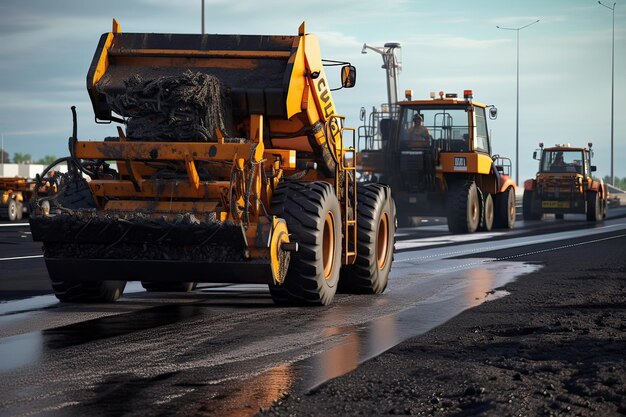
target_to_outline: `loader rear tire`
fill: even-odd
[[[479,225],[481,214],[481,210],[477,187],[474,181],[460,181],[452,184],[447,194],[447,219],[449,232],[457,234],[462,233],[472,233],[476,231]]]
[[[388,282],[388,278],[393,259],[395,235],[395,208],[389,187],[379,184],[359,184],[357,186],[357,255],[355,263],[342,267],[338,290],[343,293],[378,294],[384,292]]]
[[[120,298],[123,293],[127,281],[80,281],[56,279],[51,277],[51,282],[54,293],[58,300],[62,302],[113,302]]]
[[[341,266],[341,256],[342,248],[341,231],[342,221],[339,203],[333,188],[329,183],[318,181],[314,182],[284,182],[277,187],[272,200],[271,214],[285,220],[290,234],[290,240],[299,243],[299,252],[292,253],[287,273],[284,281],[281,285],[270,284],[269,289],[274,302],[278,304],[290,304],[327,305],[331,303],[336,292]]]
[[[486,192],[486,194],[483,200],[482,209],[482,216],[480,225],[478,230],[485,231],[491,231],[493,227],[494,221],[494,205],[493,198],[490,193]]]
[[[602,207],[600,203],[598,192],[594,191],[587,191],[587,206],[586,217],[588,221],[593,221],[597,222],[603,219]]]
[[[515,193],[513,188],[509,187],[502,193],[496,194],[495,205],[495,211],[494,226],[497,228],[512,229],[514,226],[516,214],[515,199]]]
[[[541,214],[537,213],[533,211],[533,191],[525,190],[523,196],[523,220],[528,221],[537,220],[541,220]]]
[[[144,289],[148,292],[189,292],[193,291],[196,287],[198,283],[192,282],[169,283],[155,282],[148,282],[142,281],[141,284]]]

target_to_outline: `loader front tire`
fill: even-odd
[[[56,279],[51,277],[51,282],[54,293],[58,300],[62,302],[113,302],[120,298],[123,293],[127,281],[80,281]]]
[[[357,255],[355,263],[342,268],[339,284],[339,291],[346,293],[371,294],[381,294],[387,286],[388,278],[393,259],[393,255],[395,236],[395,208],[389,187],[379,184],[359,184],[357,186]]]
[[[497,193],[495,201],[495,210],[494,227],[508,229],[512,229],[514,226],[516,214],[515,201],[515,193],[512,187],[508,187],[503,193]]]
[[[453,183],[447,193],[447,219],[449,232],[457,234],[462,233],[472,233],[476,231],[479,225],[481,216],[481,209],[477,187],[474,181],[462,181]]]
[[[291,258],[286,276],[282,284],[270,284],[269,289],[274,302],[278,304],[288,304],[327,305],[331,303],[336,292],[341,266],[341,253],[342,249],[341,230],[342,221],[339,203],[333,188],[329,183],[318,181],[314,182],[284,182],[277,187],[272,200],[271,214],[285,220],[290,236],[290,241],[298,242],[299,250],[291,254]]]

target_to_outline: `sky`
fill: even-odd
[[[386,81],[381,56],[375,53],[361,54],[363,44],[382,46],[388,42],[400,42],[402,67],[398,82],[399,98],[410,88],[415,99],[428,98],[431,91],[461,92],[472,88],[475,100],[498,107],[498,119],[490,122],[493,152],[511,158],[515,165],[517,53],[516,31],[500,30],[496,26],[518,28],[540,19],[538,23],[519,31],[519,182],[534,176],[538,167],[531,155],[541,141],[548,145],[567,143],[581,147],[592,141],[598,176],[610,175],[611,123],[611,69],[612,11],[591,0],[481,0],[467,1],[371,0],[322,2],[309,0],[205,0],[205,32],[214,34],[296,35],[299,24],[305,20],[307,31],[319,36],[323,58],[350,62],[357,67],[357,86],[336,92],[333,96],[338,112],[346,116],[347,126],[358,127],[360,107],[371,108],[387,101]],[[30,153],[35,160],[47,155],[66,156],[71,127],[70,106],[77,106],[79,140],[98,140],[116,134],[114,125],[96,125],[86,88],[86,74],[101,34],[110,31],[113,17],[120,21],[122,32],[201,33],[201,0],[1,0],[0,5],[0,134],[8,154]],[[614,175],[626,178],[626,11],[626,1],[619,0],[615,6]]]

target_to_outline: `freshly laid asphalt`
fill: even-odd
[[[511,294],[466,311],[439,327],[421,336],[409,340],[366,362],[350,373],[325,383],[307,394],[286,396],[258,414],[265,416],[397,415],[471,416],[626,416],[626,234],[622,232],[529,247],[523,256],[516,255],[515,260],[543,265],[541,269],[501,288]],[[505,250],[480,255],[500,259],[514,254]]]

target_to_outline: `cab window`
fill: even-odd
[[[476,136],[475,149],[490,154],[490,146],[487,128],[487,123],[485,115],[485,109],[480,107],[474,107],[475,118],[476,128]]]

